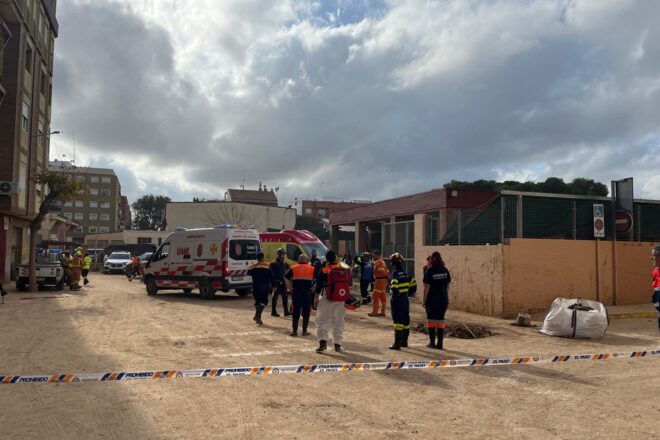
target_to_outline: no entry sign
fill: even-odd
[[[616,228],[617,233],[627,233],[631,230],[633,223],[633,219],[631,213],[624,210],[620,210],[615,212]]]

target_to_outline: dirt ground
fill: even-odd
[[[256,438],[340,438],[371,439],[396,438],[602,438],[660,438],[660,357],[551,365],[311,374],[122,382],[0,385],[0,437],[5,439]],[[10,374],[37,374],[193,368],[424,359],[451,359],[482,356],[543,355],[652,349],[660,346],[657,324],[651,319],[614,319],[605,338],[593,341],[567,340],[540,335],[535,328],[517,328],[508,321],[450,311],[447,319],[485,325],[498,333],[494,336],[477,340],[447,339],[444,353],[425,348],[426,336],[415,333],[411,335],[411,348],[397,353],[387,349],[393,338],[390,318],[368,318],[366,307],[347,315],[345,353],[316,354],[316,337],[289,338],[290,319],[266,317],[263,327],[254,325],[252,298],[240,298],[230,292],[207,302],[194,294],[166,293],[148,298],[142,283],[129,283],[124,276],[91,274],[92,284],[82,291],[64,295],[53,292],[24,293],[10,292],[0,310],[0,372]],[[422,318],[421,306],[414,305],[413,318]]]

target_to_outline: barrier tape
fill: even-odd
[[[0,375],[0,384],[35,383],[65,383],[87,381],[102,382],[107,381],[149,380],[181,378],[218,377],[252,375],[266,375],[291,373],[300,374],[330,372],[369,371],[415,369],[450,368],[516,365],[545,364],[562,363],[572,361],[593,361],[638,358],[660,356],[660,349],[643,351],[567,355],[530,356],[507,358],[489,358],[430,360],[360,363],[316,364],[226,368],[148,371],[114,372],[91,374],[73,374],[31,375],[27,376],[15,375]]]

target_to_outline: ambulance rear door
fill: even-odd
[[[228,234],[227,253],[228,283],[231,288],[250,288],[252,282],[251,277],[246,274],[250,267],[257,262],[257,255],[260,251],[260,244],[258,232],[254,229],[232,228]]]

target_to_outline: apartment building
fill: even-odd
[[[302,200],[302,215],[305,216],[321,219],[329,219],[331,211],[332,212],[364,206],[370,204],[370,201],[340,201],[342,202],[323,200]]]
[[[50,170],[60,171],[74,174],[74,178],[84,183],[85,189],[77,199],[61,203],[61,215],[80,224],[74,231],[73,237],[76,241],[82,243],[85,235],[99,233],[109,233],[123,230],[122,217],[122,201],[121,188],[118,178],[113,169],[99,168],[76,168],[65,162],[51,162]]]
[[[35,176],[48,168],[53,68],[54,42],[58,34],[58,24],[55,14],[57,0],[0,0],[0,159],[0,240],[0,280],[10,281],[15,265],[26,261],[29,254],[29,223],[33,219],[44,196],[44,188],[35,184]]]

